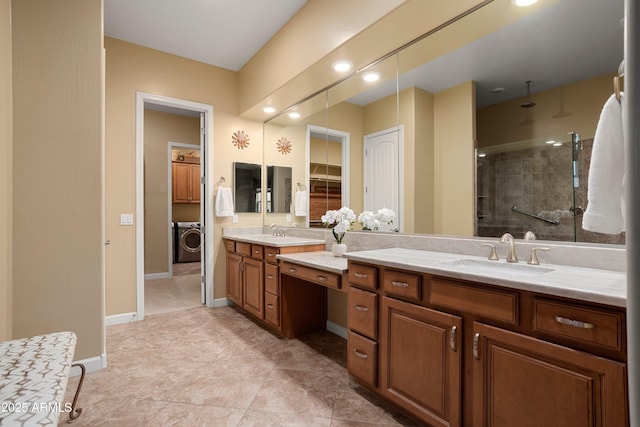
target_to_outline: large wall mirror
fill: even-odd
[[[262,192],[262,169],[261,165],[257,164],[238,162],[233,162],[234,177],[233,181],[234,189],[235,212],[239,212],[246,213],[251,212],[258,213],[262,212],[264,198]]]
[[[265,124],[265,159],[273,155],[268,143],[289,132],[297,132],[299,142],[305,140],[304,163],[293,165],[293,182],[301,182],[307,191],[324,189],[322,209],[334,205],[337,176],[343,189],[348,188],[348,198],[339,200],[359,212],[377,203],[366,191],[376,175],[393,184],[402,232],[495,237],[507,231],[520,239],[530,229],[541,239],[597,243],[624,244],[624,235],[611,236],[581,231],[581,215],[585,207],[591,147],[601,107],[613,91],[612,80],[623,58],[623,0],[544,0],[532,11],[516,8],[506,1],[492,2],[292,108],[304,112],[296,123],[286,112]],[[387,144],[385,158],[393,157],[392,163],[367,160],[365,155],[380,140]],[[334,153],[340,133],[349,136],[348,159],[340,158],[339,168]],[[377,82],[363,82],[365,71],[375,71],[379,78]],[[313,227],[310,217],[294,217],[293,222]],[[396,138],[399,142],[398,152],[388,151]]]

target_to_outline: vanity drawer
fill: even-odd
[[[348,331],[348,347],[347,362],[348,372],[354,376],[372,386],[377,386],[378,356],[378,343],[353,332]]]
[[[378,295],[375,293],[358,289],[354,287],[349,287],[348,296],[348,317],[347,315],[348,328],[374,340],[378,338]]]
[[[225,238],[225,247],[227,252],[235,252],[235,246],[236,242],[232,240],[226,240]]]
[[[278,288],[278,273],[279,267],[276,265],[265,263],[265,280],[264,278],[265,286],[265,291],[277,296],[279,295]]]
[[[340,275],[313,268],[287,262],[284,262],[281,266],[281,272],[311,282],[327,287],[337,289],[341,289],[341,277]]]
[[[272,247],[269,246],[264,248],[264,259],[265,261],[270,263],[275,264],[277,263],[277,256],[280,252],[280,248]]]
[[[349,262],[348,267],[348,278],[350,283],[357,286],[364,288],[375,290],[377,289],[377,268],[356,263]]]
[[[257,244],[251,244],[251,257],[258,260],[262,260],[263,259],[264,251],[264,246]]]
[[[383,273],[382,287],[385,292],[392,295],[400,296],[418,300],[421,298],[421,276],[419,275],[390,270],[385,270]]]
[[[590,345],[609,350],[623,351],[625,318],[622,313],[568,303],[542,299],[535,299],[535,305],[533,331],[542,333],[584,344]]]
[[[266,323],[276,327],[280,327],[280,319],[279,300],[278,296],[272,294],[266,291],[265,296],[265,319]]]
[[[478,315],[489,319],[493,319],[509,323],[514,325],[518,325],[519,321],[518,317],[519,297],[518,293],[514,292],[503,291],[491,288],[484,288],[479,284],[476,286],[463,284],[438,278],[432,278],[430,288],[429,300],[431,304],[441,307],[452,309],[458,312],[466,312]]]
[[[247,256],[251,256],[251,244],[246,242],[241,242],[237,241],[239,242],[235,242],[235,249],[237,253],[243,255]]]

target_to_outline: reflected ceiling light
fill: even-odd
[[[557,147],[562,146],[562,143],[560,142],[556,142],[552,144],[554,145],[552,146]]]
[[[511,0],[511,3],[516,6],[523,7],[529,6],[534,4],[537,3],[538,0]]]
[[[301,114],[298,112],[295,111],[288,113],[289,118],[293,119],[297,119],[301,117]]]
[[[480,153],[479,152],[478,157],[482,158],[486,157],[487,154],[485,153]]]
[[[379,80],[380,78],[380,74],[377,72],[368,72],[364,74],[363,74],[362,78],[367,82],[374,82]]]
[[[555,144],[556,142],[555,140],[551,139],[547,140],[544,142],[547,144]]]
[[[268,114],[274,113],[277,110],[273,107],[271,106],[267,106],[263,108],[263,112],[267,113]]]
[[[505,91],[505,88],[501,87],[496,87],[492,89],[491,88],[491,93],[497,94]]]
[[[353,65],[354,64],[350,61],[346,60],[340,60],[333,63],[332,66],[335,71],[341,72],[345,72],[351,69]]]

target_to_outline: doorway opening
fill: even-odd
[[[145,171],[148,167],[147,158],[153,153],[145,153],[145,110],[197,118],[197,144],[181,144],[191,146],[190,151],[180,156],[183,164],[186,156],[195,158],[196,149],[199,155],[197,173],[191,170],[192,178],[187,184],[190,196],[199,198],[199,207],[197,217],[200,227],[198,234],[201,242],[200,251],[198,291],[201,305],[213,306],[213,255],[214,241],[213,212],[209,207],[213,198],[212,167],[212,128],[213,106],[183,100],[138,92],[136,98],[136,279],[136,320],[143,320],[145,313],[145,265],[149,259],[145,255],[158,249],[151,245],[145,250],[145,225],[147,220],[152,221],[145,200]],[[155,221],[161,221],[160,227],[165,229],[166,233],[159,233],[164,242],[161,246],[161,257],[165,267],[159,273],[146,275],[148,279],[161,278],[173,278],[175,271],[173,260],[175,256],[174,242],[176,229],[173,223],[172,192],[173,187],[172,170],[173,153],[170,142],[168,150],[166,140],[162,149],[162,156],[165,160],[161,167],[167,169],[168,180],[154,180],[152,184],[164,187],[166,197],[162,202],[167,212]]]

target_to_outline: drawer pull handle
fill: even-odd
[[[559,323],[562,324],[584,329],[594,329],[595,325],[591,323],[584,322],[563,317],[559,316],[554,316],[554,320]]]
[[[456,340],[457,326],[452,326],[450,333],[450,346],[453,351],[456,351]]]
[[[356,349],[354,349],[353,352],[356,356],[362,359],[368,359],[368,355],[361,352]]]
[[[479,360],[479,341],[480,335],[481,334],[477,333],[474,335],[473,342],[473,355],[476,360]]]
[[[405,282],[393,281],[391,283],[393,286],[406,288],[409,287],[409,284]]]
[[[272,253],[268,253],[267,255],[268,257],[272,257],[275,255]]]
[[[259,250],[255,250],[254,252],[255,254],[259,254],[261,252]]]
[[[355,310],[363,312],[367,312],[369,311],[368,307],[363,306],[356,304],[355,303],[354,308]]]
[[[317,280],[322,281],[326,281],[327,279],[327,277],[325,276],[319,275],[315,278],[317,278]]]
[[[274,307],[274,305],[272,304],[267,304],[267,306],[269,309],[273,309]]]
[[[367,279],[369,275],[355,272],[354,275],[356,278],[363,279]]]
[[[272,275],[268,275],[268,277],[267,275],[268,279],[272,279],[275,277]]]
[[[293,268],[289,268],[288,271],[292,273],[298,272],[297,271],[297,269]]]

